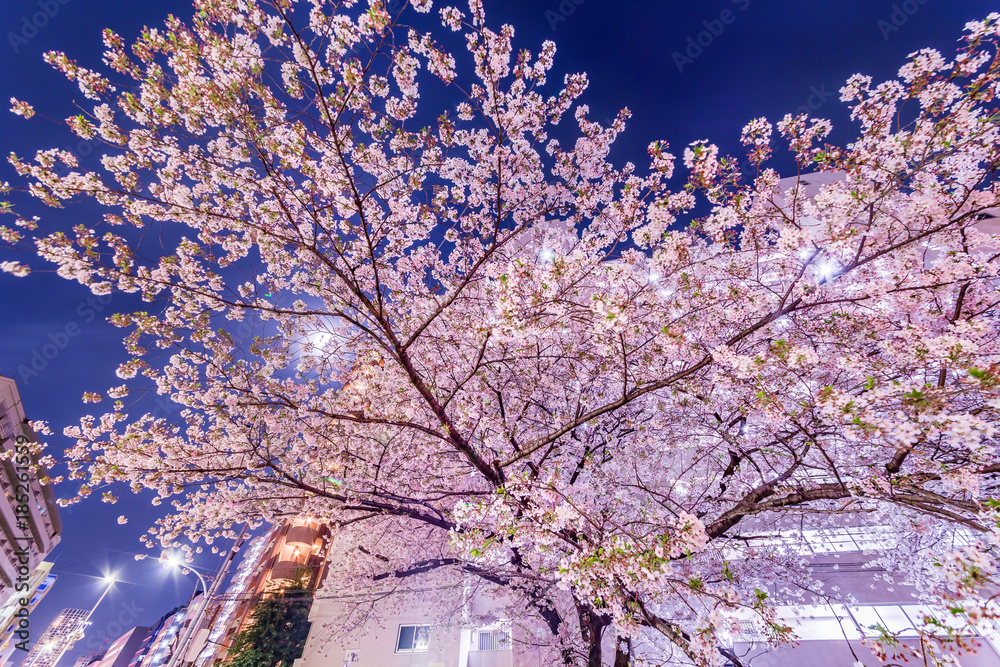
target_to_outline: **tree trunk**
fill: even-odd
[[[618,636],[616,643],[616,653],[614,667],[631,667],[632,661],[632,645],[631,638]]]
[[[587,663],[588,667],[602,667],[602,646],[603,630],[611,622],[607,616],[597,613],[592,609],[577,605],[581,633],[584,642],[588,647],[588,658]]]

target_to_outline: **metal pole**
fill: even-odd
[[[228,573],[229,568],[238,552],[244,543],[244,539],[247,529],[246,523],[244,524],[240,533],[230,549],[222,565],[214,577],[212,586],[210,587],[208,599],[210,600],[214,599],[222,582]],[[195,658],[193,664],[197,667],[204,651],[204,647]],[[228,646],[223,645],[206,638],[206,643],[215,643],[228,649]],[[205,609],[208,610],[208,602],[206,602]],[[208,636],[211,637],[211,630]]]
[[[195,574],[202,586],[203,594],[203,598],[192,618],[191,622],[186,629],[172,655],[167,667],[175,667],[184,662],[183,655],[185,651],[196,626],[200,622],[202,614],[207,605],[209,592],[208,587],[200,573],[192,568],[188,567],[188,571]]]
[[[192,620],[172,655],[166,667],[177,667],[185,662],[184,657],[194,633],[195,627],[199,624],[204,613],[207,609],[210,601],[221,582],[222,576],[226,571],[229,563],[242,543],[242,539],[246,531],[245,524],[228,557],[216,577],[210,590],[200,573],[190,567],[186,568],[197,576],[203,587],[203,600]],[[197,662],[197,655],[194,661]]]
[[[80,623],[79,632],[80,636],[73,640],[72,644],[68,642],[64,642],[63,647],[56,659],[52,663],[52,667],[57,667],[58,662],[69,648],[82,638],[85,627],[89,624],[89,620],[99,605],[110,590],[115,581],[111,580],[105,590],[84,618]],[[75,635],[78,630],[74,630]]]

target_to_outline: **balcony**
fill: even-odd
[[[314,528],[307,525],[299,525],[290,527],[285,538],[285,544],[299,547],[305,550],[311,549],[313,545],[320,535],[320,531],[318,527]]]
[[[308,568],[300,562],[293,560],[286,560],[275,563],[271,571],[270,580],[291,579],[295,579],[302,574],[302,572]]]

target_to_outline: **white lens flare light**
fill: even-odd
[[[324,347],[333,339],[333,335],[327,332],[318,330],[309,332],[305,336],[305,342],[314,349],[320,350]]]
[[[817,276],[823,281],[829,281],[837,275],[837,265],[833,260],[822,263],[818,269]]]

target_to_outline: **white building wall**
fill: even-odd
[[[0,603],[9,599],[19,584],[28,583],[32,573],[59,542],[61,525],[52,487],[39,484],[37,474],[26,470],[16,459],[0,461]],[[14,380],[0,376],[0,448],[6,452],[17,452],[18,437],[34,441],[36,436],[25,423],[25,416]]]
[[[479,640],[479,632],[490,633],[503,624],[496,624],[479,628],[436,627],[432,624],[430,612],[417,606],[383,606],[357,635],[347,640],[332,637],[343,608],[343,601],[317,598],[310,611],[311,628],[301,658],[295,661],[294,667],[543,667],[533,650],[518,650],[516,631],[512,640]],[[397,650],[401,626],[417,626],[431,625],[427,651],[403,652]],[[480,650],[481,646],[504,647],[493,650]]]

